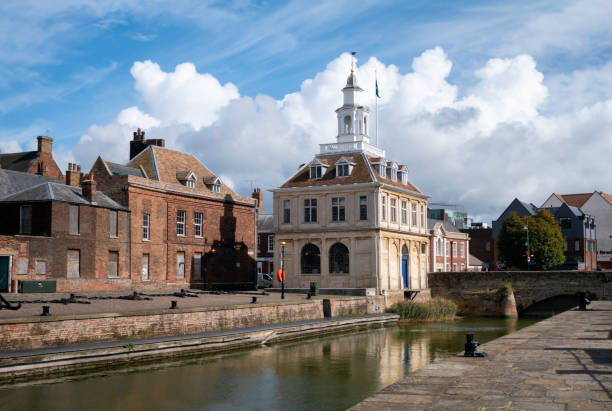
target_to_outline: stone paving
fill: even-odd
[[[49,303],[49,301],[70,297],[70,293],[45,293],[13,294],[3,293],[2,296],[11,303],[18,301],[22,301],[22,307],[18,310],[0,309],[0,319],[36,317],[40,316],[43,305],[49,305],[52,316],[80,314],[118,313],[152,311],[170,308],[171,300],[177,300],[178,308],[219,307],[248,304],[252,302],[252,297],[257,297],[257,303],[270,303],[279,304],[283,302],[292,303],[305,300],[306,295],[287,293],[282,301],[280,293],[265,293],[261,290],[248,292],[224,293],[204,293],[200,290],[185,290],[196,297],[154,296],[149,300],[103,299],[93,299],[77,298],[77,301],[89,302],[89,304],[72,303],[68,304],[56,303]],[[98,297],[129,296],[132,292],[124,291],[115,291],[111,292],[88,292],[74,293],[78,296]],[[142,291],[143,295],[164,294],[171,294],[177,290],[158,290],[154,291]],[[46,302],[32,302],[40,300]]]
[[[354,410],[422,409],[427,410],[535,410],[540,411],[555,410],[612,410],[612,301],[595,301],[589,307],[589,311],[568,311],[483,345],[478,350],[489,353],[487,358],[466,358],[460,355],[435,362],[395,383],[355,406]]]

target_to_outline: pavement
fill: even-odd
[[[462,354],[435,362],[393,384],[355,406],[352,410],[382,410],[405,409],[436,410],[535,410],[539,411],[558,410],[612,410],[612,301],[594,301],[587,311],[567,311],[483,345],[478,350],[489,353],[487,358],[465,358]]]
[[[49,305],[51,316],[108,313],[119,313],[153,311],[168,309],[173,301],[177,301],[178,308],[223,307],[247,304],[251,303],[253,297],[257,297],[257,303],[279,304],[284,303],[293,303],[306,300],[306,296],[302,294],[285,293],[285,300],[281,299],[280,293],[268,293],[262,290],[255,291],[211,293],[200,290],[185,290],[190,296],[180,297],[173,294],[177,291],[173,290],[166,290],[144,291],[139,295],[150,299],[131,300],[118,297],[129,297],[132,293],[127,291],[89,292],[76,292],[76,303],[63,304],[60,299],[70,299],[70,293],[57,293],[1,294],[4,298],[12,304],[21,303],[21,308],[17,310],[0,309],[0,321],[4,319],[38,317],[42,312],[42,306]]]

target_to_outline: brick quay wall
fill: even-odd
[[[62,345],[117,340],[193,334],[206,332],[312,320],[324,318],[324,302],[321,298],[297,303],[275,304],[256,304],[214,307],[203,307],[173,310],[161,310],[146,312],[86,314],[51,317],[4,319],[0,321],[0,350],[20,350]],[[384,311],[384,305],[377,304],[377,299],[368,298],[346,297],[329,299],[332,317],[371,313]]]

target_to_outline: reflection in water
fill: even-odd
[[[57,410],[82,409],[96,410],[143,409],[267,409],[345,409],[434,360],[452,355],[462,350],[466,332],[475,332],[479,342],[486,342],[536,321],[530,320],[470,319],[442,323],[414,324],[285,344],[212,356],[204,356],[193,359],[111,370],[105,372],[61,379],[50,383],[30,384],[0,389],[0,409]]]

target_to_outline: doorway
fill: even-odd
[[[11,256],[0,256],[0,292],[10,292],[10,268]]]
[[[409,287],[408,274],[408,250],[405,244],[402,248],[402,256],[401,258],[402,270],[403,288],[411,288]]]

